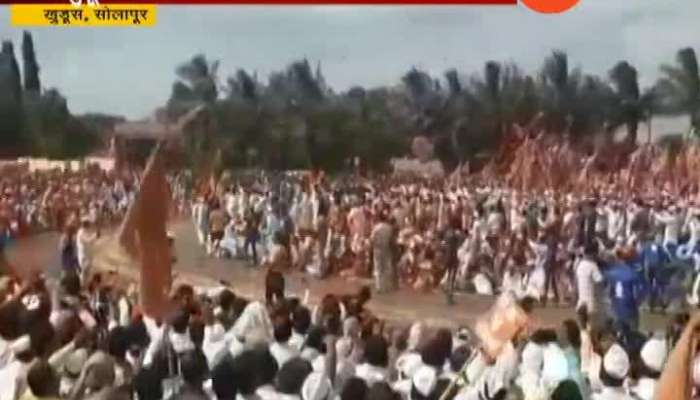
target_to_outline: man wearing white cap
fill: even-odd
[[[12,360],[4,368],[0,369],[0,382],[4,386],[0,391],[0,400],[12,400],[20,397],[27,390],[26,381],[26,374],[34,358],[34,354],[31,348],[31,340],[27,334],[13,341],[10,345],[10,349],[14,355]]]
[[[658,380],[663,369],[668,353],[668,348],[666,340],[659,338],[650,338],[641,349],[641,355],[642,366],[637,384],[630,391],[641,400],[654,400],[654,396]]]
[[[80,348],[66,355],[66,358],[63,364],[59,391],[61,395],[66,397],[69,396],[80,375],[81,372],[89,357],[88,351],[84,348]]]
[[[323,372],[313,372],[308,375],[303,384],[301,391],[302,397],[301,395],[302,400],[330,400],[333,390],[332,384],[329,378]]]
[[[629,357],[623,348],[617,344],[613,344],[604,356],[600,374],[601,380],[603,384],[602,392],[593,394],[592,400],[633,400],[633,398],[627,394],[623,385],[629,371],[630,365]]]
[[[412,400],[420,400],[432,398],[439,393],[434,393],[438,382],[438,375],[436,370],[432,367],[424,365],[415,372],[412,378],[412,386],[410,390],[409,399]]]

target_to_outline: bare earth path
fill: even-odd
[[[449,307],[445,305],[444,295],[438,291],[426,294],[407,290],[402,290],[395,293],[374,296],[369,305],[374,312],[383,318],[408,323],[419,319],[432,326],[469,326],[479,314],[483,313],[491,304],[494,298],[470,294],[459,294],[456,299],[456,305]],[[170,229],[176,234],[176,252],[178,260],[175,269],[180,278],[198,284],[211,284],[219,280],[224,280],[230,283],[235,292],[245,296],[259,299],[263,297],[264,283],[264,269],[249,267],[244,261],[216,259],[207,256],[204,251],[198,244],[191,224],[184,221],[173,224]],[[60,272],[58,252],[58,235],[52,232],[22,239],[6,250],[7,260],[17,267],[40,268],[50,275],[56,275]],[[307,288],[310,292],[312,302],[328,292],[340,294],[350,293],[370,281],[350,281],[336,277],[319,280],[304,277],[298,273],[287,275],[287,293],[302,297]],[[537,309],[535,313],[537,319],[548,325],[554,325],[565,319],[574,317],[573,308],[551,307]],[[662,327],[665,317],[657,315],[644,315],[642,321],[643,327],[654,328]]]

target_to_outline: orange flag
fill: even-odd
[[[119,242],[132,258],[139,260],[140,264],[140,296],[141,306],[144,313],[155,318],[164,316],[168,309],[168,296],[171,286],[171,273],[172,268],[170,243],[167,237],[166,226],[171,196],[164,169],[161,144],[155,149],[143,174],[140,190],[136,199],[128,211],[123,222],[119,235]]]
[[[5,256],[4,249],[0,249],[0,275],[18,276],[17,272],[18,272],[14,265],[10,264],[7,260]]]
[[[488,311],[477,318],[474,330],[477,336],[481,341],[483,350],[491,357],[496,358],[507,342],[517,335],[529,325],[529,317],[521,307],[517,303],[514,297],[511,293],[503,293],[496,301]]]
[[[0,248],[0,275],[6,275],[22,281],[34,279],[36,275],[44,271],[44,267],[49,264],[55,262],[53,254],[47,254],[40,252],[36,252],[30,244],[23,242],[18,242],[17,239],[13,239]]]

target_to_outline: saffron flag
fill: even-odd
[[[9,235],[6,236],[2,233],[0,233],[0,276],[7,275],[13,276],[17,276],[17,269],[11,263],[7,261],[5,254],[5,248],[9,246],[10,240]]]
[[[164,316],[168,311],[168,295],[170,291],[172,275],[171,248],[166,232],[166,228],[170,199],[169,187],[165,175],[161,144],[155,150],[143,174],[140,190],[135,200],[128,211],[122,224],[118,239],[120,244],[132,258],[138,260],[140,265],[140,300],[142,309],[145,314],[155,318]]]
[[[509,341],[529,325],[529,318],[525,311],[520,307],[511,293],[508,292],[501,295],[489,311],[482,315],[477,319],[474,331],[481,341],[483,350],[490,356],[495,359]]]
[[[39,274],[43,272],[47,265],[56,265],[61,259],[52,252],[37,252],[35,246],[35,242],[31,241],[18,240],[8,232],[0,232],[0,276],[9,276],[22,281],[34,279]],[[2,216],[0,216],[0,225],[2,225]]]

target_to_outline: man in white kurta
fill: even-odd
[[[383,216],[380,220],[373,229],[371,236],[371,241],[373,253],[373,263],[374,269],[373,274],[375,279],[376,289],[379,292],[386,292],[395,289],[395,278],[391,247],[391,243],[393,236],[393,229]]]
[[[91,266],[93,254],[93,246],[98,237],[98,233],[93,227],[91,221],[87,219],[83,219],[81,226],[78,230],[76,236],[78,260],[83,280],[86,278]]]
[[[616,241],[624,236],[625,230],[625,221],[624,214],[619,204],[613,203],[611,206],[606,208],[607,218],[608,222],[607,231],[607,235],[608,239],[612,241]]]
[[[309,231],[313,230],[314,214],[314,205],[310,193],[303,192],[295,205],[293,213],[294,215],[294,221],[298,229],[302,231]]]
[[[663,224],[664,228],[664,246],[668,247],[670,245],[677,245],[680,233],[682,223],[682,219],[677,211],[676,206],[672,206],[666,211],[655,214],[655,220],[659,223]]]
[[[205,246],[208,241],[208,208],[204,199],[199,197],[193,207],[192,213],[193,223],[194,224],[198,239],[201,245]]]
[[[596,312],[600,311],[599,300],[596,299],[597,287],[603,280],[603,276],[595,259],[595,250],[591,249],[587,249],[585,256],[578,262],[576,269],[576,274],[578,297],[577,309],[584,307],[588,313],[592,318]]]

